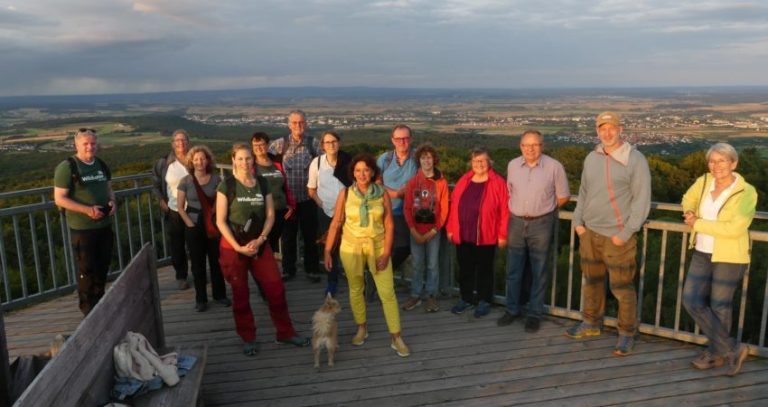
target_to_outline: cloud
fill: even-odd
[[[71,0],[65,1],[27,0],[0,7],[0,95],[34,92],[79,93],[93,92],[197,89],[257,86],[341,85],[471,87],[565,86],[656,84],[683,85],[689,82],[723,84],[738,80],[744,83],[767,84],[768,78],[756,68],[768,66],[768,4],[754,0],[735,2],[724,0],[608,0],[585,2],[578,0],[374,0],[218,0]],[[610,43],[610,49],[602,52],[597,44]]]

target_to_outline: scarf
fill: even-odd
[[[371,183],[366,191],[365,195],[359,191],[356,184],[352,188],[352,190],[357,197],[362,200],[359,210],[360,220],[360,227],[367,227],[369,222],[368,209],[369,207],[367,202],[371,199],[375,199],[379,198],[383,196],[384,190],[382,186],[375,183]]]

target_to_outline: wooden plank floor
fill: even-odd
[[[187,346],[207,342],[210,348],[202,392],[206,405],[275,406],[359,405],[372,406],[444,405],[451,406],[550,405],[586,406],[607,405],[768,405],[768,360],[750,358],[737,378],[724,377],[724,369],[698,372],[688,364],[700,351],[700,347],[650,336],[640,336],[635,354],[622,358],[611,356],[615,331],[580,342],[563,337],[563,331],[572,321],[555,318],[545,319],[538,334],[526,334],[520,322],[504,328],[496,327],[495,320],[504,311],[498,306],[489,316],[478,320],[469,315],[455,316],[448,311],[453,300],[441,300],[442,311],[429,315],[420,309],[401,313],[404,337],[412,352],[410,358],[400,358],[389,347],[389,340],[379,302],[369,305],[369,337],[363,347],[353,347],[350,343],[354,330],[345,284],[339,297],[344,308],[339,319],[340,348],[333,369],[324,365],[318,372],[312,368],[312,349],[274,344],[274,331],[265,306],[254,289],[251,302],[257,321],[261,353],[253,358],[242,355],[240,339],[236,336],[230,309],[214,303],[205,313],[194,312],[194,290],[176,291],[171,269],[163,268],[159,273],[167,345]],[[72,332],[81,318],[73,294],[43,304],[7,314],[5,320],[11,357],[46,351],[51,338],[58,332]],[[287,284],[289,306],[294,324],[299,333],[309,335],[311,315],[323,300],[323,286],[299,278]],[[397,293],[402,301],[408,293],[401,291]]]

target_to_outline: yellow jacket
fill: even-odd
[[[726,199],[715,220],[698,219],[693,226],[689,241],[690,249],[695,246],[696,233],[703,233],[715,237],[712,262],[746,264],[750,262],[750,245],[748,229],[755,214],[757,195],[755,188],[746,182],[742,176],[734,173],[737,177],[736,184],[732,192]],[[682,201],[683,212],[692,211],[700,217],[700,205],[705,192],[710,190],[714,178],[708,173],[697,179],[684,195]]]

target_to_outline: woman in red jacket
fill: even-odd
[[[459,282],[461,298],[451,311],[455,314],[460,314],[474,305],[473,291],[477,291],[479,299],[473,315],[478,318],[487,315],[490,311],[490,304],[493,294],[493,269],[496,247],[505,248],[507,240],[507,227],[509,212],[507,207],[508,193],[505,179],[492,170],[492,162],[487,150],[476,148],[471,152],[471,163],[472,169],[460,178],[452,193],[448,222],[446,227],[448,239],[457,245],[457,257],[459,264]]]

